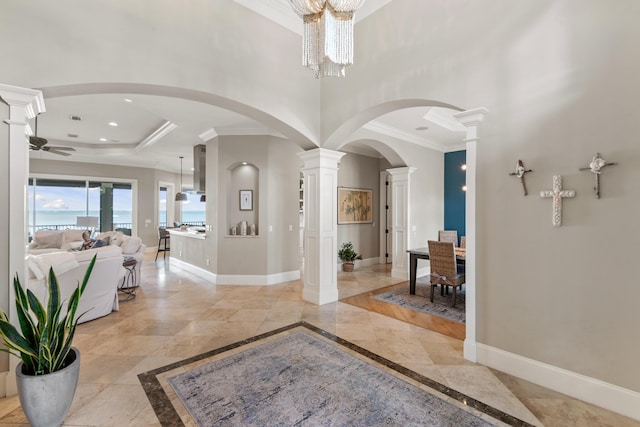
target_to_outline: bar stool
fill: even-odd
[[[159,252],[163,252],[163,259],[167,258],[166,257],[166,252],[171,250],[169,246],[170,233],[163,227],[158,227],[158,246],[155,259],[157,262],[157,259]]]

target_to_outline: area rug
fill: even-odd
[[[404,287],[372,296],[373,299],[440,317],[460,323],[465,323],[465,286],[463,285],[462,290],[457,289],[456,296],[456,307],[452,307],[453,299],[453,294],[450,290],[448,295],[441,295],[439,287],[434,293],[434,302],[430,302],[430,285],[426,283],[417,282],[416,287],[416,295],[409,294],[409,286]]]
[[[304,322],[299,323],[140,375],[140,380],[162,425],[232,426],[299,425],[316,426],[354,425],[371,426],[447,425],[452,426],[493,426],[501,421],[513,425],[528,425],[522,421],[387,360]]]

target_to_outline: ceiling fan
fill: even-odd
[[[37,136],[38,132],[38,118],[36,115],[35,122],[35,135],[29,137],[29,148],[32,150],[37,151],[39,150],[49,152],[55,154],[66,156],[70,156],[72,154],[67,151],[75,151],[75,149],[71,147],[51,146],[47,146],[48,140]]]

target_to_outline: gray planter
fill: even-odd
[[[22,361],[18,364],[16,371],[18,392],[21,404],[28,420],[33,427],[45,426],[46,427],[61,426],[72,403],[78,382],[80,363],[80,352],[73,346],[69,355],[75,354],[75,360],[69,365],[63,369],[50,374],[34,376],[22,374]]]

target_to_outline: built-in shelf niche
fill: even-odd
[[[229,169],[229,174],[227,200],[227,235],[232,235],[242,237],[254,237],[259,235],[260,231],[258,222],[259,218],[259,169],[253,164],[243,162],[239,162],[232,165]],[[242,235],[242,223],[246,221],[246,235]]]

